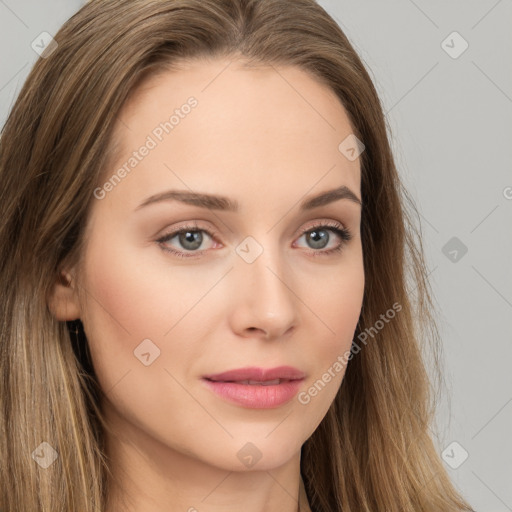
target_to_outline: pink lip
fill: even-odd
[[[305,374],[297,369],[289,366],[283,366],[270,369],[266,369],[255,367],[242,368],[217,374],[208,375],[203,377],[203,382],[213,391],[227,400],[249,408],[261,409],[278,407],[291,400],[297,393],[301,383],[305,379]],[[282,379],[281,383],[268,385],[241,383],[239,382],[249,380],[262,382],[275,380]]]
[[[275,379],[294,380],[302,379],[306,376],[304,373],[293,367],[289,366],[274,367],[276,368],[267,369],[256,367],[249,367],[232,370],[217,374],[213,374],[204,376],[205,379],[216,381],[231,382],[246,380],[266,381]]]

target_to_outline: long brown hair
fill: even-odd
[[[369,74],[339,26],[314,0],[91,0],[54,35],[58,45],[36,62],[3,128],[0,143],[1,336],[0,341],[1,411],[0,510],[97,512],[105,510],[110,470],[104,447],[105,424],[97,405],[99,391],[84,341],[64,322],[57,322],[48,309],[48,297],[64,261],[72,261],[81,255],[84,229],[95,189],[108,168],[113,153],[112,129],[123,103],[143,80],[182,59],[226,57],[271,65],[292,65],[304,69],[334,91],[346,109],[355,135],[366,145],[361,160],[363,213],[361,227],[365,275],[365,294],[355,340],[370,339],[350,361],[340,389],[324,420],[302,448],[301,471],[313,512],[367,512],[472,511],[453,487],[429,432],[435,409],[434,389],[425,369],[423,347],[431,347],[432,366],[440,380],[440,346],[419,231],[411,217],[415,208],[397,175],[382,107]],[[400,312],[376,333],[375,324],[393,303],[401,306]],[[58,454],[58,461],[45,469],[35,462],[39,452],[53,454],[48,445]]]

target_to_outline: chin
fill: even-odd
[[[226,444],[219,443],[219,448],[215,464],[216,466],[228,471],[268,471],[276,469],[288,463],[295,457],[299,457],[301,448],[303,443],[301,436],[293,437],[289,432],[284,430],[280,432],[268,433],[272,430],[266,430],[265,434],[260,436],[238,436],[234,439],[232,439]]]

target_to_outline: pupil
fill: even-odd
[[[202,240],[202,234],[198,231],[193,232],[188,230],[187,232],[180,234],[180,241],[186,248],[193,249],[200,247]],[[185,245],[191,243],[192,247]]]
[[[322,248],[326,246],[321,242],[326,241],[327,241],[328,237],[328,236],[325,231],[326,230],[315,230],[311,232],[310,231],[310,236],[313,240],[314,248]]]

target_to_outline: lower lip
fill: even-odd
[[[203,379],[207,386],[216,393],[227,400],[245,407],[257,409],[261,409],[276,408],[288,402],[296,395],[303,380],[301,379],[285,382],[275,385],[259,385],[241,384],[233,382],[220,382]]]

